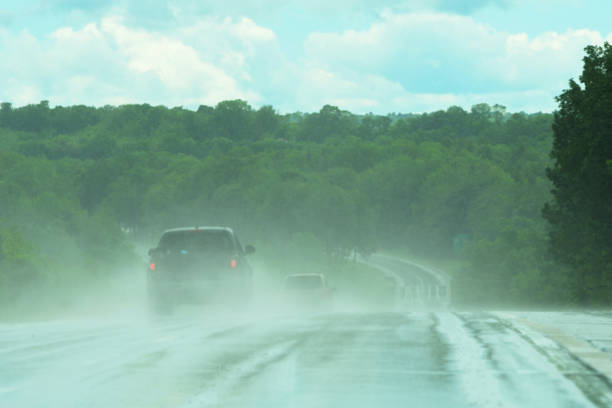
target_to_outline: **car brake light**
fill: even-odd
[[[155,263],[151,262],[153,263],[150,263],[149,268],[149,270],[153,271],[157,268],[156,267]]]
[[[237,261],[234,259],[232,259],[230,263],[230,267],[233,268],[235,268],[237,265]]]

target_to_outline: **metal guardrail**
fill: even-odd
[[[370,258],[366,259],[360,256],[355,256],[354,259],[358,262],[365,264],[384,273],[386,277],[394,282],[395,288],[394,292],[395,300],[395,307],[401,309],[413,307],[442,307],[446,308],[450,305],[451,293],[451,278],[447,273],[409,260],[389,255],[375,254]],[[417,274],[411,274],[411,279],[417,283],[411,283],[407,282],[403,275],[410,274],[410,272],[399,273],[388,267],[375,262],[376,258],[381,258],[385,260],[407,265],[413,268],[417,268],[422,272],[430,276],[434,284],[424,282]]]

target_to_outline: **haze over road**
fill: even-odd
[[[396,310],[386,312],[342,311],[320,314],[249,313],[238,315],[202,313],[201,308],[184,308],[174,316],[156,320],[126,318],[109,320],[8,324],[0,324],[0,407],[7,407],[315,407],[427,406],[436,407],[567,407],[612,406],[612,390],[609,379],[589,367],[549,336],[524,322],[552,322],[571,336],[581,336],[587,343],[589,335],[600,339],[590,344],[605,353],[611,337],[612,314],[564,313],[505,313]]]

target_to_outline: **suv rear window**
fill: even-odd
[[[209,252],[232,251],[234,247],[230,234],[226,231],[202,230],[189,230],[185,231],[178,231],[168,232],[162,236],[158,247],[166,251],[175,252],[185,250],[192,252]]]

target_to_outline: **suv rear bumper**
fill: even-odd
[[[206,281],[161,281],[148,280],[148,287],[149,296],[160,300],[164,300],[174,304],[185,303],[199,303],[218,302],[237,297],[250,297],[251,286],[249,282],[234,279],[232,280]]]

